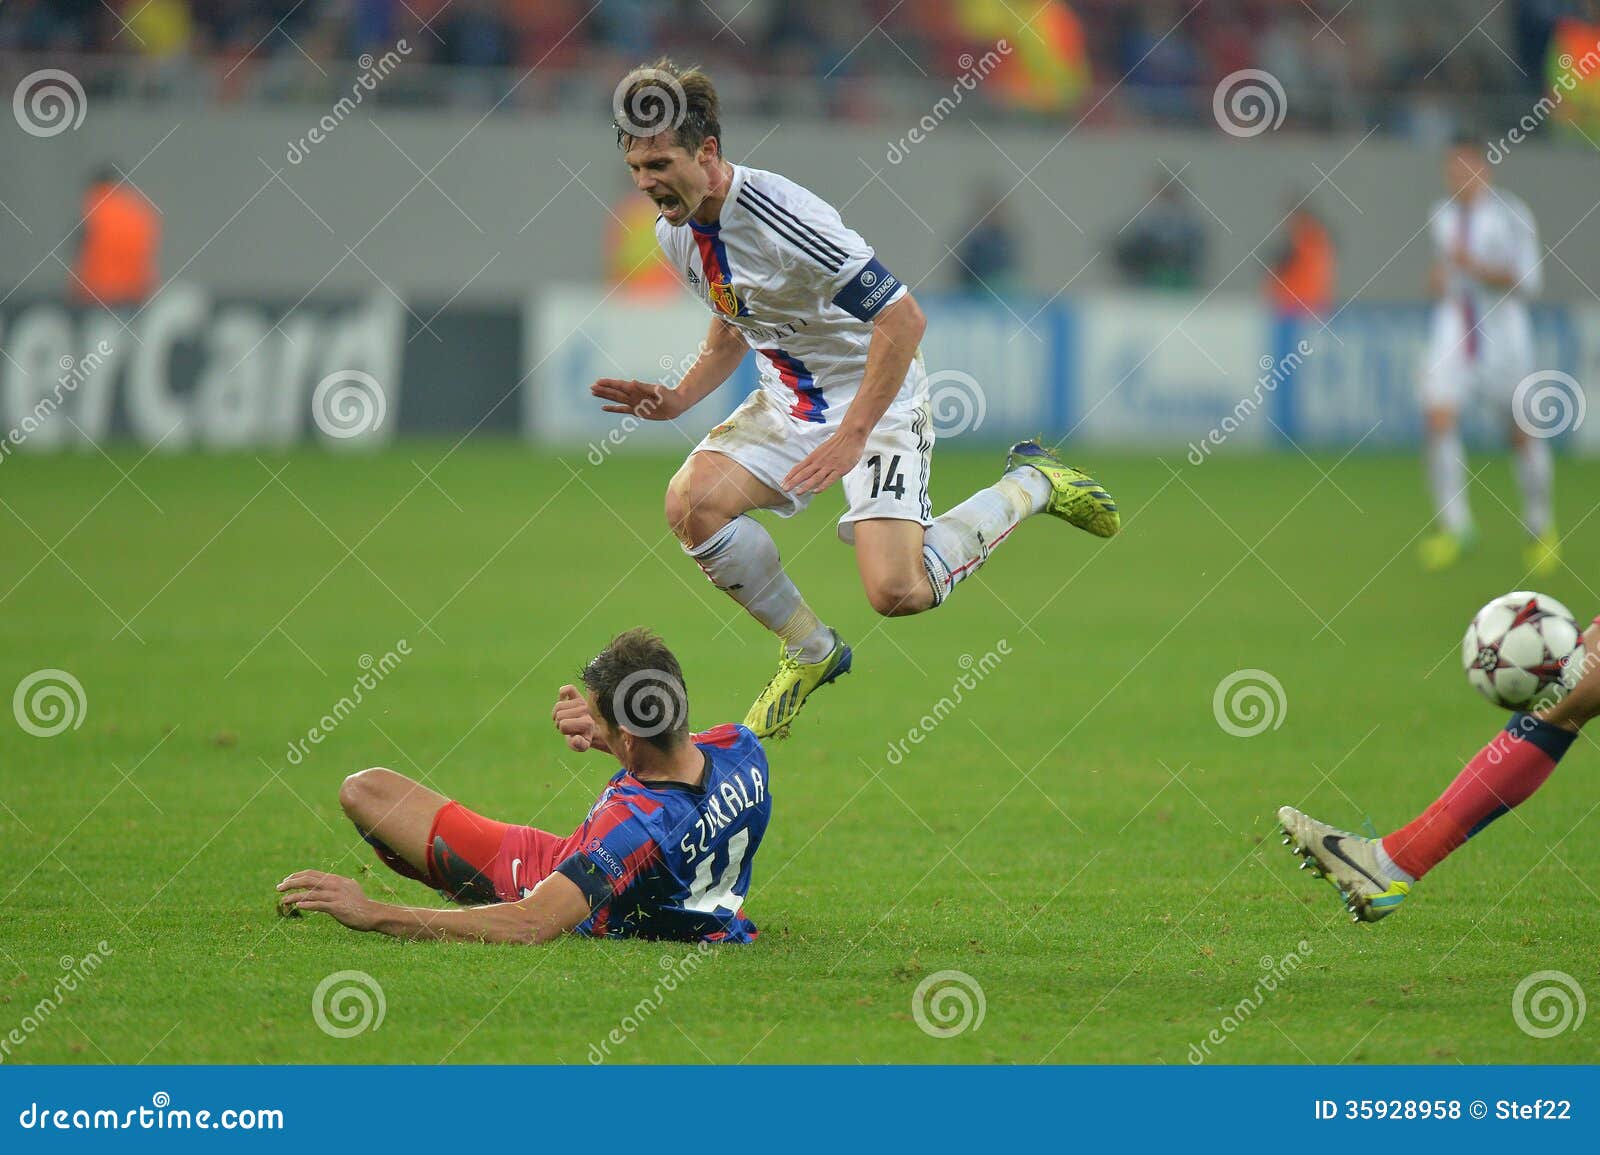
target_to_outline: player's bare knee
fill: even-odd
[[[688,482],[682,470],[670,480],[665,493],[664,512],[667,523],[671,531],[685,546],[693,545],[688,536],[688,523],[691,506],[687,492]]]
[[[869,602],[874,610],[881,615],[890,617],[917,614],[932,606],[932,592],[924,575],[898,575],[878,579],[869,585],[866,591]]]
[[[666,517],[673,534],[688,548],[694,548],[702,544],[729,523],[729,517],[714,500],[717,476],[691,458],[673,478],[668,487],[665,504]]]
[[[404,780],[400,775],[384,767],[373,767],[348,775],[341,785],[339,793],[339,804],[348,817],[359,824],[370,818],[393,792],[394,780]]]

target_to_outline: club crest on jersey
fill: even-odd
[[[707,279],[707,292],[712,307],[719,313],[729,317],[739,316],[740,310],[740,302],[731,281]]]

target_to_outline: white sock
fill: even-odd
[[[834,632],[818,620],[782,567],[776,545],[764,527],[751,517],[740,515],[698,547],[686,549],[715,586],[727,593],[755,618],[784,641],[790,655],[808,663],[822,661],[835,646]]]
[[[1516,474],[1524,505],[1524,520],[1527,530],[1535,537],[1542,536],[1552,525],[1553,456],[1548,440],[1529,437],[1516,453]]]
[[[1399,881],[1414,885],[1416,878],[1396,865],[1387,853],[1381,838],[1371,840],[1375,858],[1380,871],[1390,881]]]
[[[1453,431],[1443,434],[1430,434],[1426,450],[1428,476],[1438,518],[1445,529],[1459,536],[1470,529],[1472,519],[1466,490],[1467,478],[1465,450],[1458,432]]]
[[[979,491],[935,520],[924,533],[924,562],[933,591],[935,605],[942,604],[955,586],[981,568],[988,556],[1021,520],[1044,509],[1052,491],[1048,478],[1032,467],[1020,467],[1007,473],[998,483]]]

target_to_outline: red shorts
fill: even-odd
[[[426,850],[428,873],[432,884],[449,894],[454,900],[466,903],[512,902],[520,900],[572,853],[572,836],[560,836],[527,826],[509,824],[486,818],[453,801],[443,805],[433,819]]]

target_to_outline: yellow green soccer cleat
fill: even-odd
[[[744,724],[761,739],[787,737],[790,725],[811,693],[850,671],[852,662],[852,649],[835,633],[835,647],[825,658],[815,663],[804,663],[789,655],[786,646],[780,643],[780,657],[778,670],[747,713]]]
[[[1444,529],[1426,536],[1418,545],[1418,560],[1424,570],[1431,572],[1439,572],[1454,566],[1475,543],[1475,533],[1470,530],[1457,534]]]
[[[1374,847],[1376,841],[1342,831],[1314,819],[1290,806],[1284,806],[1277,812],[1285,843],[1302,859],[1301,868],[1327,879],[1338,888],[1353,921],[1375,922],[1396,910],[1410,893],[1411,885],[1402,881],[1389,879],[1377,860]]]
[[[1560,539],[1553,529],[1545,532],[1529,543],[1525,549],[1524,560],[1530,574],[1536,576],[1549,576],[1558,570],[1561,564]]]
[[[1014,445],[1008,454],[1005,468],[1007,472],[1024,465],[1039,470],[1051,484],[1052,493],[1045,511],[1101,538],[1111,538],[1119,532],[1121,524],[1117,503],[1101,484],[1081,471],[1064,463],[1036,438]]]

